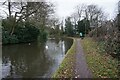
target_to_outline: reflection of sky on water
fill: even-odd
[[[57,64],[55,65],[50,67],[48,71],[44,76],[45,77],[49,77],[47,78],[51,77],[49,75],[53,73],[58,67],[62,61],[64,57],[65,53],[64,41],[62,41],[60,40],[58,44],[49,42],[49,40],[46,44],[47,47],[48,45],[48,48],[44,51],[48,54],[45,55],[50,56],[47,58],[55,63],[53,64]]]
[[[2,60],[3,58],[2,70],[3,78],[10,77],[14,77],[15,79],[15,77],[19,78],[23,77],[25,78],[32,77],[30,78],[35,77],[33,78],[42,77],[47,77],[49,78],[55,71],[59,66],[63,59],[67,50],[71,47],[66,44],[68,44],[67,42],[69,41],[65,40],[48,40],[45,44],[37,43],[31,43],[31,45],[25,44],[21,44],[6,46],[3,47],[3,56]],[[70,46],[70,41],[69,44]],[[47,49],[46,47],[47,45]],[[72,45],[72,42],[71,43]]]
[[[11,74],[8,73],[10,73],[11,61],[7,60],[9,58],[6,58],[6,60],[2,65],[2,74],[5,74],[1,76],[4,78],[6,77]]]

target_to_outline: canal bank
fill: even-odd
[[[54,74],[53,74],[52,78],[73,78],[75,76],[74,73],[75,61],[76,63],[75,59],[76,61],[75,56],[76,51],[75,53],[76,46],[76,42],[74,38],[71,39],[73,39],[73,43],[71,47],[67,52],[66,55],[61,64]]]
[[[119,71],[119,66],[118,62],[119,63],[117,59],[113,58],[111,55],[107,54],[107,52],[105,50],[103,42],[98,41],[100,42],[98,42],[93,39],[89,37],[84,38],[82,41],[81,39],[81,44],[83,47],[84,53],[86,54],[84,54],[86,58],[87,63],[89,67],[93,74],[93,78],[119,78],[119,73],[118,75]]]
[[[92,73],[89,68],[86,61],[86,57],[85,57],[83,49],[81,45],[80,38],[71,38],[75,41],[73,41],[73,45],[71,47],[68,51],[65,57],[57,71],[56,71],[52,77],[55,78],[92,78]]]
[[[85,38],[82,40],[79,39],[81,38],[72,38],[74,39],[73,44],[69,50],[68,51],[65,57],[57,71],[56,71],[52,77],[53,78],[118,78],[119,74],[118,76],[119,71],[118,66],[118,60],[114,59],[114,58],[107,54],[105,53],[107,52],[101,50],[104,50],[100,44],[100,43],[95,41],[91,38]]]

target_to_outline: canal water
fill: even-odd
[[[58,68],[60,64],[64,58],[67,51],[71,46],[73,42],[73,40],[72,39],[64,38],[55,39],[51,38],[53,39],[49,39],[45,42],[42,42],[42,43],[38,41],[38,42],[29,43],[23,44],[7,45],[2,46],[2,77],[5,78],[50,78],[53,74]]]

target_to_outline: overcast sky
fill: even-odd
[[[120,1],[120,0],[46,0],[49,2],[51,2],[55,4],[56,8],[56,13],[58,17],[62,19],[68,17],[66,16],[70,16],[74,11],[75,13],[75,7],[80,4],[87,4],[87,5],[91,4],[95,4],[102,8],[107,14],[110,14],[108,15],[109,17],[107,18],[112,19],[114,18],[116,13],[117,13],[117,5],[118,1]],[[5,0],[0,0],[0,2],[3,2]]]
[[[116,12],[117,8],[117,4],[119,0],[47,0],[54,3],[56,7],[56,14],[61,18],[65,18],[65,17],[70,15],[74,12],[75,8],[76,5],[84,3],[85,4],[89,4],[87,5],[91,4],[95,4],[99,6],[100,7],[102,7],[105,12],[109,14],[109,19],[115,18],[114,17],[114,16]]]

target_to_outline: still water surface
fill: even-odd
[[[47,42],[43,43],[39,42],[36,42],[28,44],[23,44],[7,45],[3,46],[2,49],[3,53],[2,51],[2,77],[5,78],[9,77],[16,78],[50,78],[52,75],[58,68],[60,64],[64,58],[65,54],[67,51],[71,46],[73,41],[70,39],[66,39],[67,38],[63,39],[48,39]]]

